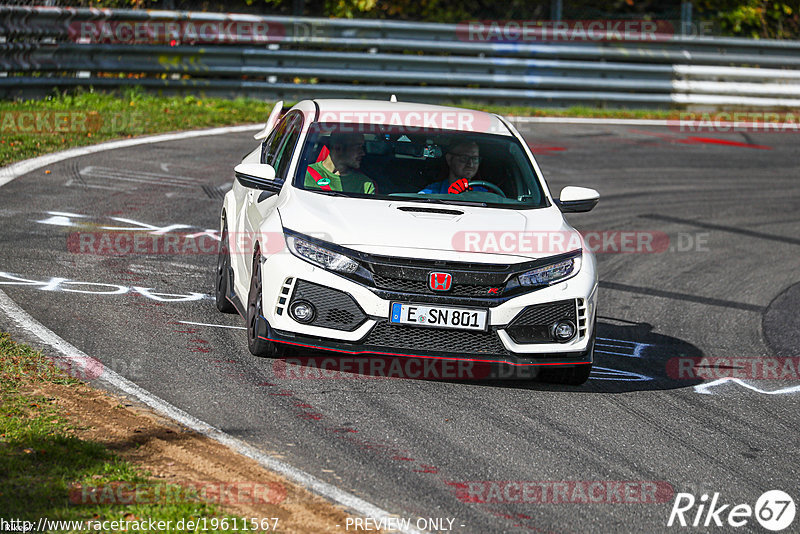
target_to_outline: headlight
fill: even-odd
[[[556,282],[562,281],[571,277],[578,273],[581,267],[582,259],[580,254],[575,257],[529,271],[518,276],[520,285],[525,286],[535,286],[550,285]]]
[[[358,269],[360,265],[347,256],[334,252],[323,247],[293,236],[287,236],[286,240],[289,248],[293,254],[314,264],[329,270],[350,274],[355,273]]]

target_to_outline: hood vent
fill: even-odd
[[[465,212],[458,210],[453,209],[437,208],[421,207],[405,206],[401,206],[396,209],[403,211],[410,212],[424,213],[427,214],[439,214],[456,216],[465,214],[463,213]]]

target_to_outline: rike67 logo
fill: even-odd
[[[741,527],[747,525],[753,516],[763,528],[772,531],[782,531],[792,524],[795,517],[796,509],[795,503],[791,496],[780,490],[771,490],[762,494],[757,500],[754,507],[745,503],[733,505],[721,502],[719,493],[715,492],[709,501],[709,494],[704,494],[698,499],[690,493],[677,493],[669,518],[666,526],[697,527]]]

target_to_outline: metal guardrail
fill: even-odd
[[[550,42],[477,42],[465,36],[465,25],[418,23],[392,21],[275,17],[211,13],[0,6],[0,95],[7,97],[44,94],[56,87],[90,86],[112,88],[136,85],[165,92],[200,92],[213,95],[290,99],[331,96],[385,98],[394,92],[400,99],[427,100],[470,100],[517,104],[556,106],[578,104],[620,107],[800,107],[800,42],[657,35],[654,41]],[[95,24],[137,22],[143,27],[178,27],[212,25],[260,28],[261,33],[233,34],[235,43],[107,44],[86,42],[85,28]]]

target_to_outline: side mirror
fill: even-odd
[[[567,186],[561,190],[560,198],[554,199],[557,205],[562,212],[586,212],[590,211],[595,207],[599,200],[599,194],[596,190],[589,188],[571,186]]]
[[[234,169],[236,180],[243,186],[247,188],[271,191],[276,192],[280,191],[282,183],[275,183],[275,169],[271,166],[267,164],[251,163],[237,165]]]

